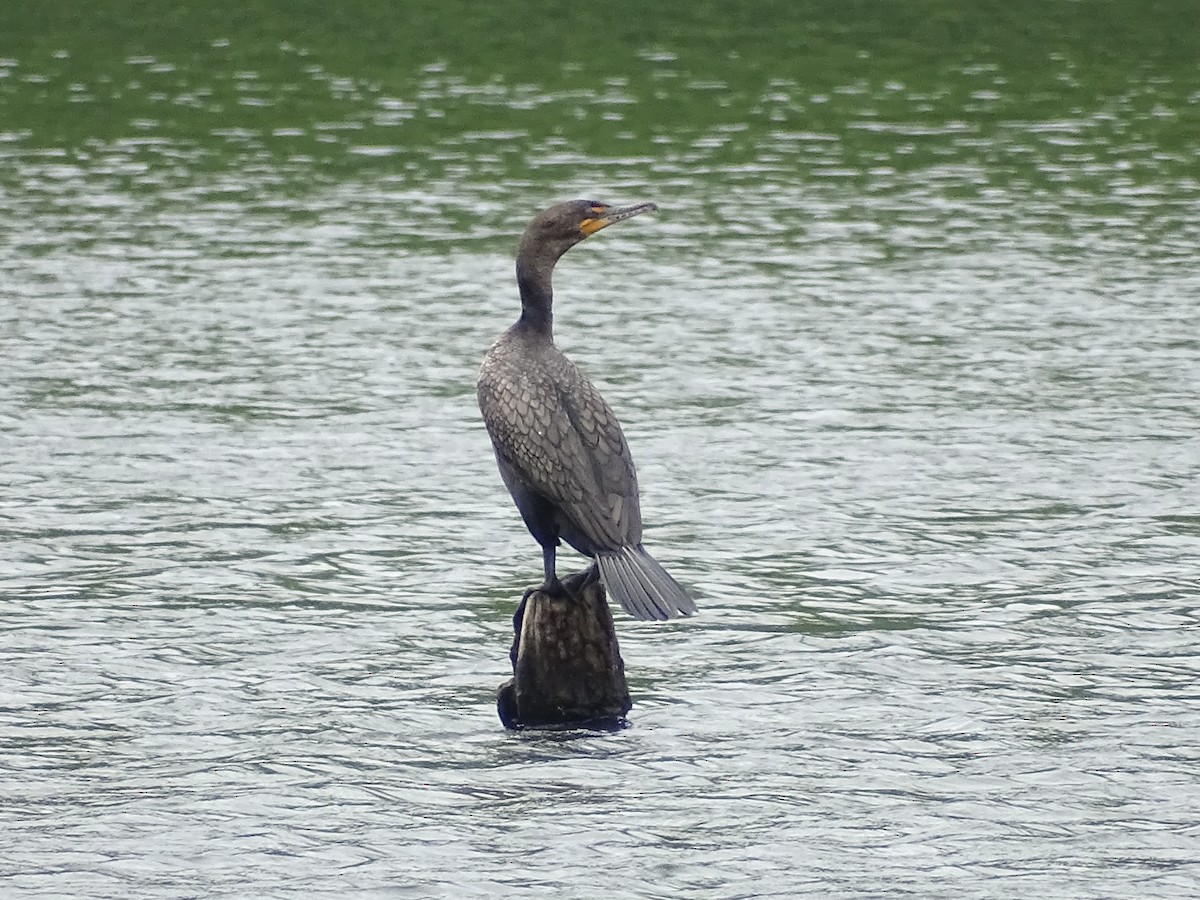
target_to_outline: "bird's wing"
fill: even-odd
[[[530,489],[548,499],[595,547],[612,549],[641,541],[641,521],[634,465],[617,418],[596,389],[564,356],[553,371],[520,372],[508,371],[502,381],[481,377],[478,390],[480,408],[497,453]]]

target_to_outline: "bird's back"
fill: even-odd
[[[477,386],[478,402],[498,459],[531,491],[553,504],[563,519],[563,537],[583,552],[592,553],[640,543],[641,521],[635,469],[618,420],[597,390],[551,342],[510,328],[485,355]]]

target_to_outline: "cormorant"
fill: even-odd
[[[555,573],[556,548],[561,539],[595,561],[588,574],[598,574],[608,591],[635,619],[663,619],[696,612],[696,606],[683,589],[642,547],[642,525],[635,468],[619,422],[598,391],[554,345],[552,330],[552,273],[557,260],[571,247],[606,226],[658,208],[652,202],[622,207],[580,199],[553,206],[534,218],[519,243],[515,271],[522,304],[521,316],[490,349],[483,360],[476,393],[503,480],[533,537],[542,545],[545,581],[540,590],[556,593],[563,589]]]

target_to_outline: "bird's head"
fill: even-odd
[[[522,239],[519,253],[539,251],[554,261],[578,242],[608,226],[643,213],[657,211],[655,203],[643,203],[620,207],[600,202],[587,200],[575,200],[558,204],[547,209],[535,217],[528,227]]]

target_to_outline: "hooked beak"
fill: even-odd
[[[580,230],[586,235],[590,235],[614,223],[648,212],[654,212],[659,209],[655,203],[649,202],[622,207],[596,206],[592,207],[593,217],[585,218],[580,224]]]

